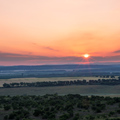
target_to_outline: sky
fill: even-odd
[[[0,65],[32,65],[55,64],[89,64],[87,63],[96,64],[120,64],[120,0],[0,0]],[[89,54],[90,56],[87,60],[82,56],[85,54]]]

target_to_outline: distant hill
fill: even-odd
[[[29,66],[24,66],[26,65],[20,66],[0,66],[0,70],[37,70],[52,69],[74,69],[89,68],[120,68],[120,65],[89,65],[91,64],[84,65],[76,64],[73,64],[69,65],[43,65]]]
[[[73,64],[69,65],[44,65],[28,66],[0,66],[0,77],[1,79],[5,78],[9,78],[24,77],[71,77],[82,76],[86,76],[103,75],[115,75],[120,76],[120,65],[94,65],[88,64],[84,65],[76,64]]]

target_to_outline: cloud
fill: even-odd
[[[116,50],[118,51],[114,51],[114,53],[120,53],[120,50]]]
[[[82,57],[71,56],[61,57],[53,57],[45,56],[33,55],[27,54],[29,55],[18,54],[10,53],[6,53],[0,52],[0,65],[6,65],[7,62],[7,65],[12,64],[12,65],[17,64],[17,65],[22,64],[20,65],[24,64],[23,65],[27,64],[25,65],[38,64],[74,64],[78,63],[76,64],[92,63],[98,64],[102,63],[106,64],[111,63],[120,63],[120,55],[112,56],[100,57],[102,56],[95,57],[97,56],[92,56],[87,60]],[[1,63],[5,62],[4,63],[4,64]]]
[[[41,48],[53,51],[60,51],[49,46],[43,46],[39,45],[36,43],[31,43],[34,45]]]
[[[54,51],[60,51],[55,49],[54,49],[50,47],[44,47],[42,48]]]
[[[20,61],[31,60],[35,60],[39,61],[37,60],[44,61],[49,61],[47,62],[52,61],[78,61],[82,58],[76,57],[70,57],[72,56],[68,57],[52,57],[46,56],[32,55],[28,54],[30,55],[17,54],[11,53],[6,53],[0,52],[0,61]]]

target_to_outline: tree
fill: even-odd
[[[79,113],[75,114],[75,115],[73,119],[74,120],[79,120]]]
[[[10,109],[11,109],[11,105],[4,105],[4,110],[6,110],[6,111]]]
[[[9,119],[14,119],[16,115],[15,114],[14,112],[9,115]]]
[[[10,88],[10,85],[6,83],[5,84],[4,82],[3,87],[8,88]]]
[[[4,120],[8,120],[8,115],[5,115],[4,118]]]
[[[59,120],[67,120],[69,118],[69,114],[64,113],[64,114],[59,117]]]
[[[41,112],[39,109],[35,109],[33,115],[35,116],[39,116]]]

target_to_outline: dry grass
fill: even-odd
[[[51,94],[58,93],[60,95],[70,94],[74,94],[89,95],[87,96],[93,95],[110,96],[114,97],[115,96],[120,96],[120,85],[113,86],[103,85],[80,85],[76,86],[75,85],[71,86],[63,86],[59,87],[61,86],[55,87],[33,87],[17,88],[1,88],[0,91],[0,95],[40,95]]]

